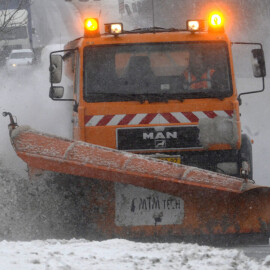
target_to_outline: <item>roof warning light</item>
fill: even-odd
[[[224,19],[222,14],[217,12],[213,12],[209,17],[209,32],[224,32]]]
[[[219,14],[215,14],[211,16],[211,25],[216,26],[220,26],[222,22],[222,19],[220,15]]]
[[[99,26],[98,19],[94,18],[87,18],[86,20],[85,18],[84,24],[84,28],[85,36],[90,37],[94,37],[99,35]]]

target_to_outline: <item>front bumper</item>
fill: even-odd
[[[233,150],[229,150],[209,151],[196,151],[176,152],[168,153],[162,153],[162,157],[165,154],[169,157],[172,156],[180,156],[181,162],[181,164],[191,166],[197,167],[203,169],[212,171],[217,172],[222,172],[217,169],[217,164],[225,162],[236,163],[239,169],[241,166],[241,161],[239,158],[239,150]],[[231,174],[234,176],[239,176],[239,175],[238,171],[236,174]],[[156,154],[152,156],[155,157],[153,158],[158,157],[160,156]]]

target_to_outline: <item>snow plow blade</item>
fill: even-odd
[[[22,159],[32,168],[64,174],[68,180],[69,175],[74,175],[84,179],[89,185],[89,209],[84,211],[90,223],[94,225],[97,234],[105,238],[116,237],[134,239],[141,239],[154,238],[167,240],[180,238],[189,240],[198,239],[202,237],[225,236],[226,240],[231,236],[259,236],[267,241],[270,229],[270,188],[256,185],[249,181],[188,166],[181,165],[115,150],[83,142],[69,140],[35,131],[26,126],[13,129],[10,133],[12,144],[18,156]]]

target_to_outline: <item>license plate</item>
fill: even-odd
[[[175,163],[181,164],[181,158],[179,157],[161,157],[157,158],[159,159]]]

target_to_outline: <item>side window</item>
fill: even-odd
[[[76,96],[77,101],[79,101],[80,91],[80,55],[78,51],[77,50],[75,58],[76,64],[75,75],[74,92],[74,93]]]

